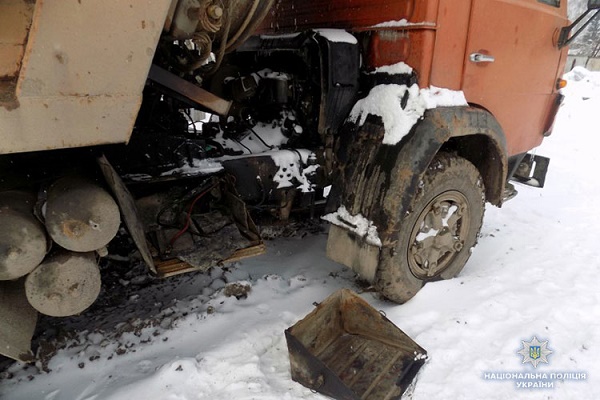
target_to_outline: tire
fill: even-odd
[[[375,281],[377,289],[387,298],[395,302],[404,303],[414,296],[426,282],[452,278],[460,273],[470,256],[472,247],[476,245],[483,218],[485,207],[485,196],[483,181],[476,167],[466,159],[447,153],[439,153],[431,163],[423,178],[420,188],[413,201],[412,212],[405,218],[397,238],[397,245],[391,251],[382,253]]]

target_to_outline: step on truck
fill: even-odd
[[[512,178],[542,187],[549,160],[526,154],[548,136],[561,99],[559,91],[568,41],[572,39],[565,0],[152,0],[0,0],[0,354],[23,361],[34,360],[30,345],[38,313],[59,317],[80,314],[93,303],[102,289],[102,272],[120,242],[133,242],[149,273],[161,277],[207,268],[265,252],[258,227],[322,218],[331,222],[326,254],[351,268],[393,302],[407,302],[427,282],[455,277],[465,264],[478,237],[486,201],[497,206],[515,193],[508,181]],[[591,0],[590,12],[600,5]]]

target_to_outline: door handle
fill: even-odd
[[[474,62],[475,63],[491,63],[495,61],[495,57],[488,55],[480,53],[471,53],[470,56],[470,61]]]

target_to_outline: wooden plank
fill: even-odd
[[[158,259],[154,259],[154,262],[158,277],[165,278],[189,272],[198,271],[200,269],[178,259],[162,260]],[[225,263],[235,262],[244,259],[260,255],[266,253],[266,247],[264,243],[260,242],[260,243],[241,249],[236,250],[231,256],[218,262],[217,265],[221,265]]]
[[[239,261],[243,259],[261,255],[266,253],[266,246],[263,242],[243,249],[238,249],[235,253],[226,259],[223,260],[219,263],[226,263]]]

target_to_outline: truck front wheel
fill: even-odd
[[[424,176],[413,202],[412,210],[401,225],[396,246],[390,251],[384,251],[377,271],[376,282],[377,287],[386,298],[401,303],[411,299],[426,282],[451,278],[457,275],[464,267],[477,241],[483,218],[485,204],[484,185],[477,168],[466,159],[447,153],[440,153],[433,160]]]

